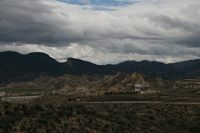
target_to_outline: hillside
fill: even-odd
[[[18,81],[29,81],[34,79],[38,77],[43,73],[45,73],[52,76],[56,76],[59,74],[57,70],[57,69],[60,65],[60,63],[59,63],[48,55],[43,53],[31,53],[26,55],[22,55],[18,53],[14,52],[1,52],[0,55],[0,84]]]
[[[47,91],[58,90],[60,93],[65,94],[77,94],[92,95],[96,95],[103,94],[107,91],[133,91],[134,87],[134,84],[137,83],[148,82],[150,85],[152,90],[153,89],[159,90],[164,89],[168,89],[172,88],[173,84],[173,82],[168,81],[157,78],[150,77],[142,74],[137,73],[129,74],[119,72],[115,75],[111,76],[106,75],[102,77],[97,76],[83,75],[82,76],[70,75],[66,74],[62,76],[60,76],[56,78],[45,75],[41,75],[40,77],[35,79],[35,80],[27,82],[17,82],[11,83],[5,86],[4,88],[12,88],[15,90],[19,89],[26,90],[36,90],[40,89],[42,91]]]
[[[120,104],[114,103],[116,104],[81,104],[73,102],[68,102],[67,99],[64,103],[54,104],[46,104],[42,103],[28,104],[8,103],[4,103],[0,104],[1,111],[0,120],[0,132],[67,132],[86,132],[90,133],[99,132],[121,133],[124,132],[128,133],[133,132],[192,132],[196,133],[200,132],[199,122],[200,116],[200,105],[183,105],[161,104]],[[66,97],[62,97],[63,99]]]
[[[9,52],[0,52],[0,85],[9,83],[14,82],[31,81],[39,77],[43,74],[46,74],[50,76],[55,77],[61,76],[66,74],[77,75],[81,76],[82,74],[93,75],[114,75],[118,72],[122,72],[127,74],[131,74],[134,72],[140,73],[154,77],[173,80],[176,79],[196,78],[196,79],[200,78],[200,60],[193,60],[182,62],[169,64],[165,64],[160,62],[140,61],[142,62],[131,61],[127,61],[114,65],[98,65],[85,61],[79,59],[69,58],[66,62],[62,63],[57,62],[56,60],[52,58],[48,55],[44,53],[32,53],[25,55],[20,54],[16,52],[7,51]]]
[[[175,63],[169,64],[167,65],[174,68],[177,70],[181,70],[183,72],[185,73],[182,73],[183,77],[186,77],[191,78],[189,77],[196,78],[200,78],[199,76],[200,74],[200,59],[195,59],[197,60],[192,60]]]

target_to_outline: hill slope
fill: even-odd
[[[70,75],[66,74],[62,76],[60,76],[56,78],[45,75],[43,75],[36,79],[32,81],[28,82],[12,83],[8,84],[5,88],[10,88],[21,89],[25,90],[28,89],[35,90],[39,89],[44,90],[58,90],[62,93],[73,94],[84,94],[88,95],[92,94],[104,94],[105,91],[126,91],[130,89],[132,92],[134,88],[134,84],[137,83],[147,82],[151,85],[151,89],[160,89],[160,88],[164,89],[168,89],[172,87],[173,83],[169,81],[163,80],[159,78],[154,78],[141,74],[137,73],[129,74],[119,72],[115,75],[111,76],[106,75],[102,77],[97,76],[83,75],[82,76]]]
[[[150,76],[163,78],[166,79],[173,79],[196,78],[200,78],[200,60],[192,60],[183,62],[168,64],[158,62],[140,61],[142,62],[131,61],[127,61],[114,65],[98,65],[85,61],[77,59],[70,58],[64,63],[60,63],[55,60],[48,55],[43,53],[32,53],[25,55],[20,54],[16,52],[7,51],[9,52],[0,52],[0,84],[6,84],[11,82],[26,81],[30,81],[40,76],[41,74],[46,73],[46,74],[54,77],[61,76],[65,74],[82,75],[82,74],[95,75],[114,75],[118,72],[123,72],[127,74],[132,74],[133,72],[137,72],[145,74]]]
[[[0,55],[0,83],[6,83],[16,81],[26,81],[34,79],[43,73],[47,73],[49,75],[54,76],[58,75],[57,72],[57,68],[61,65],[57,61],[50,57],[46,54],[42,53],[31,53],[26,55],[22,55],[18,53],[9,51],[10,52],[1,52]]]

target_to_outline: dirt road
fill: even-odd
[[[124,104],[163,104],[178,105],[200,105],[200,102],[168,102],[154,101],[105,101],[103,102],[80,102],[78,103],[87,104],[89,103],[94,104],[117,104],[115,103]]]

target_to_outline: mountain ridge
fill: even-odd
[[[166,64],[161,62],[151,61],[146,60],[138,62],[133,60],[131,61],[125,61],[117,64],[97,65],[93,63],[79,59],[74,58],[70,58],[65,62],[61,63],[57,61],[51,57],[47,54],[39,52],[37,52],[26,54],[21,54],[16,52],[10,51],[0,52],[0,84],[6,84],[12,82],[25,81],[29,81],[34,79],[40,76],[41,74],[46,73],[47,75],[55,77],[65,75],[63,74],[80,75],[84,74],[91,75],[114,75],[118,72],[122,72],[128,74],[132,74],[130,73],[136,72],[148,75],[154,77],[173,80],[175,79],[196,78],[200,78],[200,59],[184,61],[182,62]]]

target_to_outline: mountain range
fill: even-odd
[[[80,75],[84,74],[91,75],[114,75],[118,72],[122,72],[127,74],[131,74],[134,72],[145,74],[150,76],[155,77],[172,80],[181,79],[196,78],[200,78],[200,59],[185,61],[176,63],[164,64],[166,63],[157,62],[143,61],[139,62],[135,61],[128,61],[122,62],[118,64],[98,65],[85,61],[78,59],[73,58],[69,58],[66,62],[62,63],[58,62],[47,54],[38,52],[34,53],[30,53],[25,55],[15,52],[9,51],[4,52],[0,52],[0,84],[6,84],[12,82],[30,81],[39,77],[42,75],[48,75],[54,77],[61,76],[65,74],[76,75]]]

